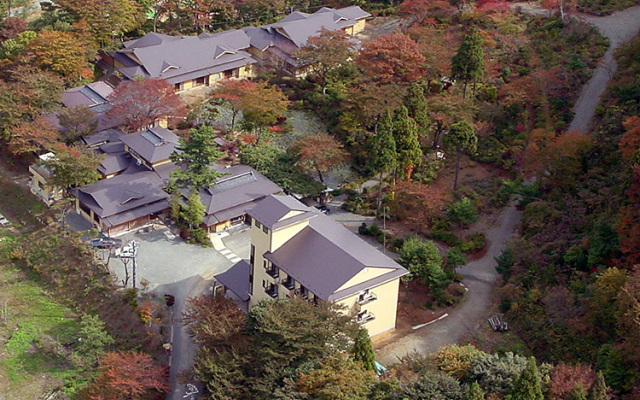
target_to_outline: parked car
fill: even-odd
[[[101,237],[99,238],[95,238],[90,240],[89,244],[93,247],[104,249],[120,248],[122,245],[122,240],[113,238],[105,237]]]

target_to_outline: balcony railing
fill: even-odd
[[[269,287],[265,290],[265,292],[266,294],[273,298],[277,298],[278,296],[278,287],[277,285],[273,285]]]
[[[282,282],[283,286],[287,289],[290,290],[294,290],[295,288],[295,280],[290,277],[287,278],[287,279]]]
[[[357,323],[360,324],[364,324],[375,319],[375,315],[374,314],[370,312],[365,312],[367,313],[357,315],[356,320]]]
[[[375,293],[369,292],[371,293],[368,293],[359,297],[358,302],[359,305],[363,305],[371,302],[377,300],[377,296]]]
[[[268,269],[267,268],[266,273],[274,279],[279,277],[279,268],[273,267],[273,268]]]

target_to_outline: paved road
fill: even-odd
[[[483,315],[489,305],[491,292],[498,275],[495,269],[496,264],[494,258],[500,255],[506,246],[507,241],[511,238],[520,219],[521,214],[515,207],[516,201],[514,200],[502,211],[492,229],[487,232],[487,237],[490,242],[486,255],[480,259],[469,263],[457,270],[463,275],[465,283],[469,290],[463,303],[450,313],[448,317],[440,321],[422,328],[411,334],[378,350],[376,359],[384,365],[389,365],[397,362],[398,358],[414,351],[425,353],[435,352],[440,346],[456,343],[471,329],[481,322],[478,318]]]

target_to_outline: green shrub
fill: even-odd
[[[467,197],[465,197],[460,200],[452,204],[448,210],[447,209],[447,214],[452,222],[456,222],[464,224],[468,224],[472,223],[476,221],[478,217],[476,208],[472,201]]]
[[[198,243],[204,246],[205,247],[211,247],[212,245],[211,241],[205,229],[201,228],[195,228],[190,231],[190,235],[191,239],[194,243]]]
[[[424,233],[423,236],[428,239],[437,241],[445,244],[452,247],[459,246],[464,242],[454,234],[449,232],[439,231],[431,231],[433,232]]]
[[[484,248],[486,242],[486,238],[484,233],[474,233],[469,237],[467,241],[466,241],[460,245],[460,251],[467,253],[474,253],[479,251]]]

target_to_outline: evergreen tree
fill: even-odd
[[[375,172],[379,173],[379,182],[377,206],[377,214],[379,216],[382,196],[382,185],[383,173],[393,171],[397,165],[397,160],[396,143],[393,134],[393,118],[390,110],[388,108],[382,116],[376,132],[372,140],[372,151],[370,159],[370,168]]]
[[[374,371],[376,370],[375,359],[375,354],[368,332],[366,328],[361,328],[358,332],[351,352],[353,355],[353,359],[362,363],[362,365],[365,370]]]
[[[188,222],[190,229],[196,228],[201,224],[206,213],[206,210],[200,199],[198,191],[192,189],[187,200],[187,205],[183,209],[182,215],[184,219]]]
[[[431,122],[429,115],[427,103],[426,101],[424,88],[420,83],[415,83],[410,86],[404,103],[408,110],[409,116],[416,122],[418,130],[418,137],[424,140],[428,135],[429,129]]]
[[[171,160],[180,167],[172,175],[180,187],[190,187],[196,190],[209,188],[222,174],[215,170],[213,165],[225,155],[218,147],[214,140],[217,136],[211,127],[203,125],[196,129],[192,129],[188,139],[180,138],[178,151],[171,155]]]
[[[582,386],[583,385],[577,384],[572,390],[567,397],[566,400],[587,400],[587,396]]]
[[[524,370],[514,384],[514,389],[512,393],[512,399],[517,400],[544,400],[544,397],[542,393],[542,385],[537,366],[534,357],[530,357]]]
[[[419,164],[422,153],[418,140],[417,127],[416,122],[409,117],[407,108],[404,106],[400,106],[395,113],[393,122],[398,164],[404,171],[404,178],[409,181],[414,168]]]
[[[594,381],[589,391],[588,400],[609,400],[609,397],[607,393],[608,389],[602,372],[598,372]]]
[[[452,78],[464,81],[463,97],[466,98],[466,91],[468,83],[472,82],[474,85],[474,94],[475,92],[475,83],[483,76],[485,64],[484,59],[484,52],[482,46],[482,40],[475,26],[472,26],[463,41],[457,52],[452,58]]]
[[[477,382],[473,382],[469,387],[466,392],[465,396],[465,400],[484,400],[485,398],[484,392],[480,386]]]
[[[470,153],[476,152],[477,147],[477,137],[474,131],[473,125],[467,121],[461,121],[451,125],[449,133],[444,137],[443,141],[446,149],[456,151],[456,163],[454,185],[454,190],[457,189],[461,155],[465,152]]]

